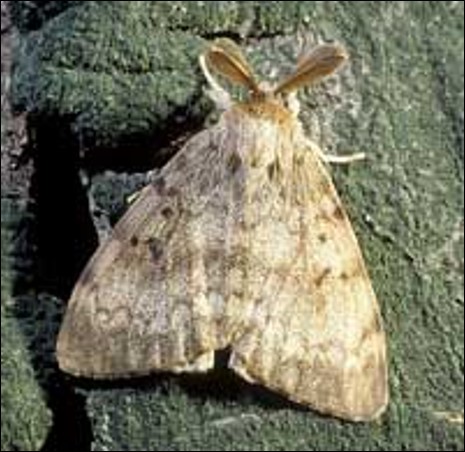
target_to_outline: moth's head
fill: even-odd
[[[259,106],[264,108],[268,107],[286,112],[295,113],[295,94],[298,89],[312,84],[335,72],[349,57],[346,51],[340,44],[323,44],[302,55],[298,60],[294,71],[277,84],[273,85],[266,81],[258,82],[250,66],[239,48],[232,40],[222,38],[214,41],[201,57],[201,61],[210,69],[222,76],[231,83],[246,88],[247,96],[244,104],[252,108]],[[205,75],[214,88],[222,89],[207,71]]]

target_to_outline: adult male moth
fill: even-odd
[[[274,88],[258,83],[242,53],[231,41],[222,39],[213,43],[201,57],[201,64],[217,103],[226,108],[217,124],[192,138],[139,196],[86,266],[73,292],[58,339],[57,354],[60,368],[73,374],[97,378],[112,378],[146,374],[153,371],[200,372],[213,368],[215,350],[230,348],[229,367],[247,380],[261,384],[317,411],[354,421],[373,420],[385,409],[388,397],[385,335],[379,309],[353,230],[322,161],[325,156],[305,136],[298,118],[294,91],[334,72],[348,56],[341,46],[334,44],[321,45],[300,60],[295,71]],[[248,90],[248,100],[235,103],[210,74],[209,68]]]

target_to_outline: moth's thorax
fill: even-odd
[[[224,113],[221,129],[223,136],[220,142],[228,144],[222,151],[236,159],[246,171],[249,177],[266,178],[271,168],[279,167],[281,176],[287,177],[292,169],[292,162],[295,154],[300,152],[304,145],[304,139],[300,122],[280,101],[273,99],[253,99],[237,103],[229,110]]]

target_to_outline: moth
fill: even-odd
[[[192,137],[143,190],[84,269],[72,293],[58,339],[57,354],[60,369],[75,375],[96,378],[119,378],[148,374],[155,371],[182,372],[205,372],[213,368],[215,351],[229,349],[228,367],[248,381],[266,387],[316,411],[352,421],[374,420],[385,410],[388,400],[386,341],[380,311],[357,240],[325,165],[327,161],[351,161],[362,156],[328,157],[305,134],[298,117],[299,106],[294,92],[333,73],[348,57],[340,44],[322,44],[300,58],[294,71],[276,86],[258,81],[240,49],[231,41],[223,39],[212,42],[199,59],[210,88],[210,95],[222,110],[218,123]],[[246,100],[234,101],[219,79],[244,88]]]

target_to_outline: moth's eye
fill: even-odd
[[[280,96],[282,100],[281,101],[284,107],[291,111],[296,117],[299,113],[300,109],[300,105],[297,98],[296,93],[293,92],[287,95],[282,95]]]
[[[287,96],[283,96],[281,95],[277,97],[278,101],[285,107],[288,108],[289,104],[289,100]]]
[[[279,100],[284,105],[282,106],[289,107],[290,103],[291,103],[290,99],[288,95],[279,95]]]

